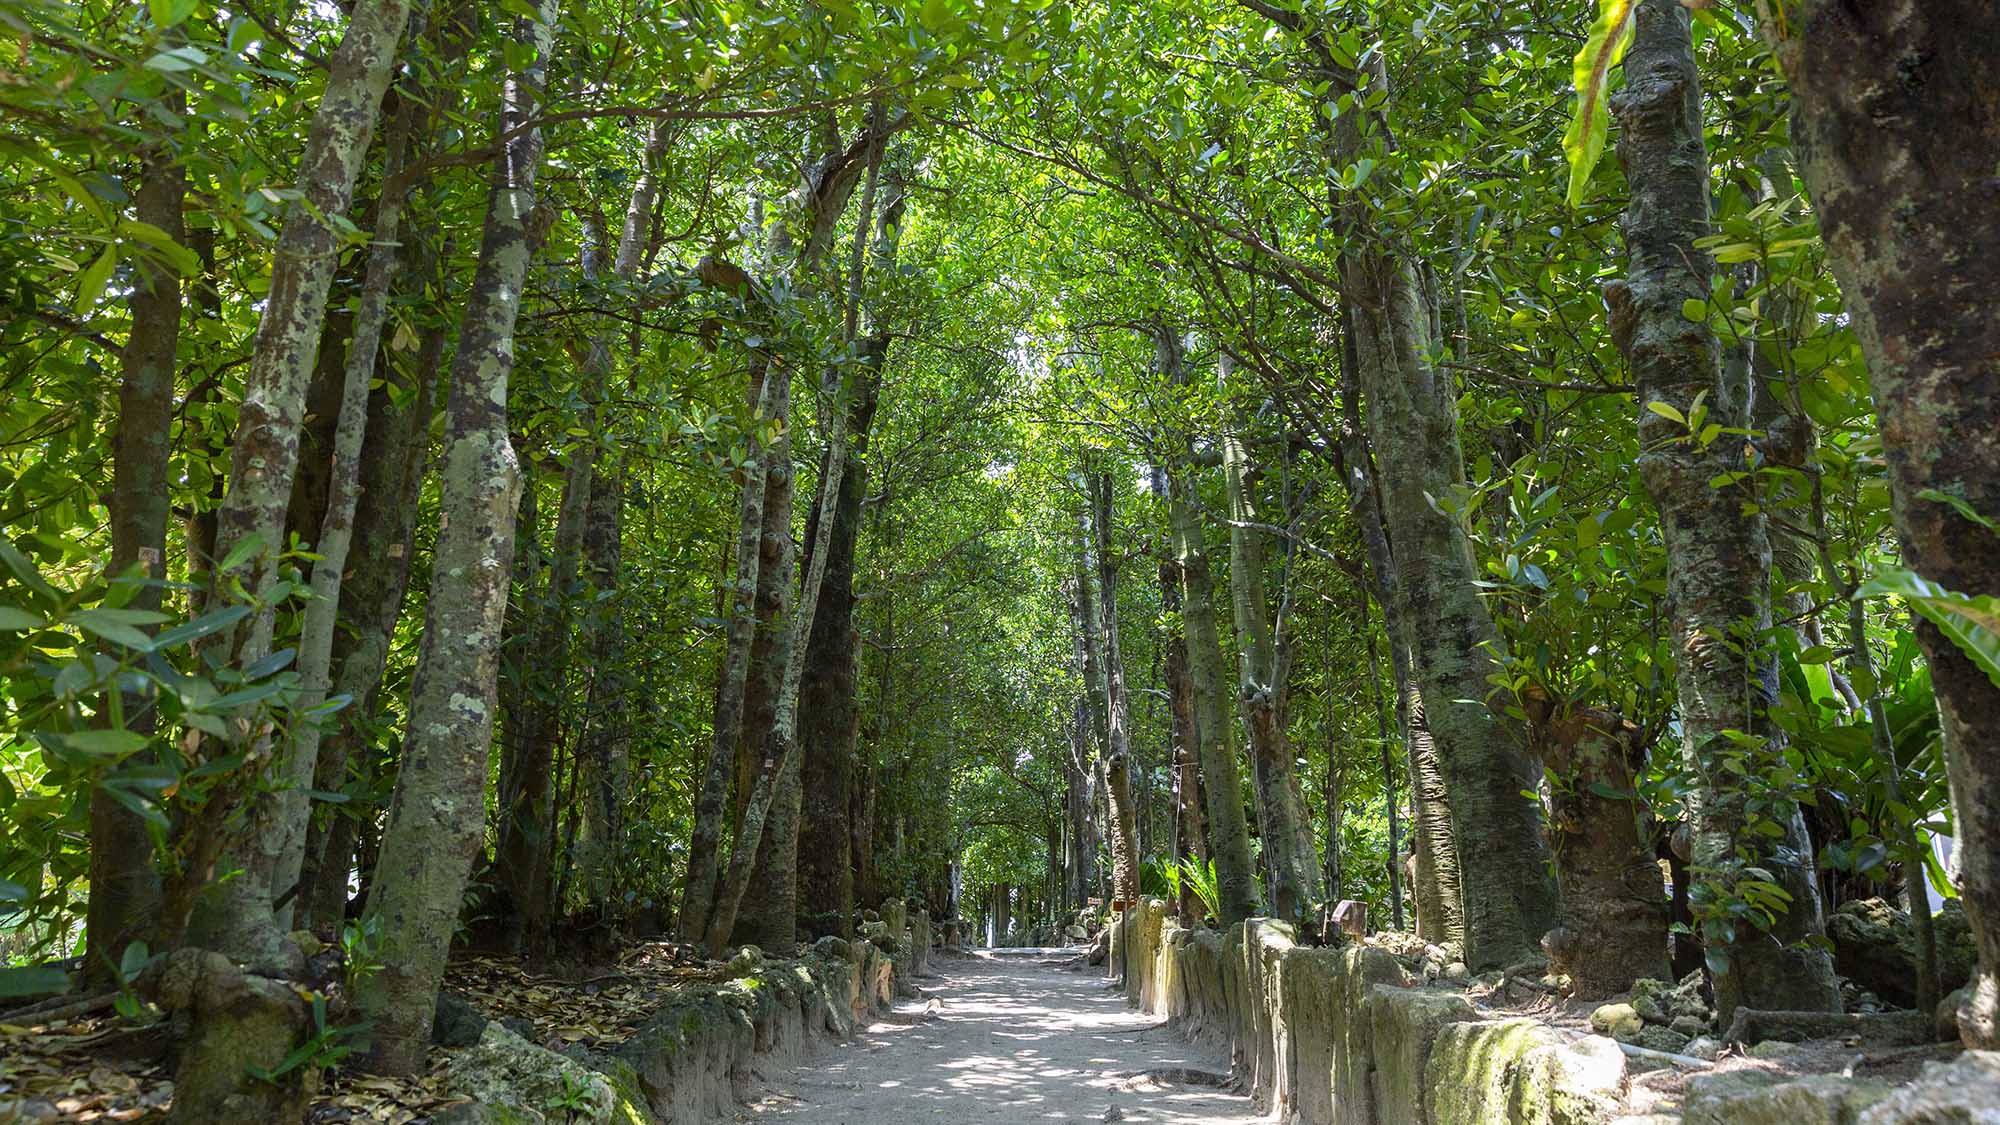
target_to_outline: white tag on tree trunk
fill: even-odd
[[[393,559],[399,559],[403,557],[405,549],[404,544],[400,543],[392,543],[386,550],[387,557]]]

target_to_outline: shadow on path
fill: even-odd
[[[905,1001],[888,1017],[863,1029],[850,1046],[829,1049],[788,1075],[774,1076],[748,1110],[750,1116],[829,1125],[905,1125],[911,1123],[1082,1121],[1224,1123],[1260,1121],[1248,1098],[1199,1082],[1227,1073],[1227,1061],[1185,1041],[1155,1018],[1128,1009],[1121,992],[1107,990],[1097,971],[1073,972],[1043,962],[1062,951],[1016,950],[931,960],[934,975],[919,980],[929,1000]]]

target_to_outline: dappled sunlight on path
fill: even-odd
[[[790,1075],[777,1075],[749,1110],[754,1117],[834,1125],[901,1125],[918,1122],[1112,1121],[1174,1123],[1258,1122],[1248,1098],[1215,1088],[1147,1077],[1148,1072],[1227,1072],[1226,1060],[1186,1042],[1156,1019],[1128,1009],[1121,992],[1105,989],[1098,971],[1073,972],[1046,963],[1044,951],[1015,951],[961,958],[932,958],[933,975],[918,982],[932,1001],[902,1001],[893,1015],[866,1028],[851,1046],[830,1048]]]

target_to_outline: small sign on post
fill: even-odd
[[[1365,903],[1355,900],[1342,900],[1335,907],[1332,914],[1332,920],[1342,932],[1352,937],[1358,938],[1366,936],[1368,928],[1367,921],[1367,907]]]

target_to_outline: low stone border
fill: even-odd
[[[1928,1125],[1947,1122],[2000,1122],[2000,1052],[1968,1051],[1948,1064],[1930,1064],[1915,1081],[1896,1087],[1834,1074],[1786,1080],[1763,1072],[1722,1071],[1692,1079],[1680,1112],[1621,1117],[1628,1066],[1625,1051],[1608,1035],[1569,1036],[1531,1018],[1484,1019],[1459,989],[1420,987],[1388,951],[1365,945],[1312,949],[1293,945],[1289,926],[1256,918],[1223,932],[1186,929],[1168,915],[1165,901],[1147,898],[1117,921],[1107,965],[1134,1006],[1169,1019],[1184,1035],[1228,1050],[1234,1076],[1283,1121],[1324,1125],[1671,1125]]]
[[[928,916],[894,905],[881,922],[868,922],[854,942],[824,937],[796,960],[767,960],[751,946],[730,961],[732,980],[682,988],[629,1039],[610,1050],[556,1052],[531,1043],[495,1021],[486,1025],[478,1042],[455,1056],[447,1066],[446,1092],[469,1099],[436,1116],[436,1125],[681,1125],[733,1118],[750,1094],[756,1071],[779,1072],[797,1064],[816,1040],[847,1041],[858,1024],[887,1011],[898,993],[926,971],[932,936]]]

